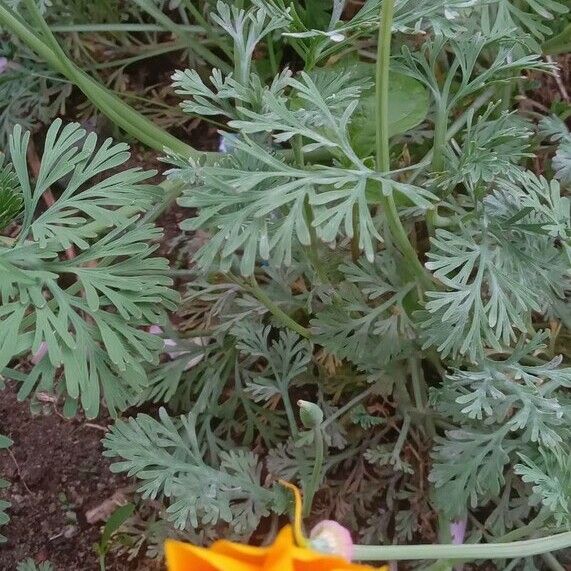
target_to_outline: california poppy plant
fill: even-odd
[[[256,547],[239,544],[224,540],[216,541],[209,549],[177,541],[168,540],[165,547],[168,570],[173,571],[359,571],[373,571],[373,567],[352,563],[346,556],[352,552],[352,545],[348,531],[335,522],[321,522],[313,531],[309,541],[301,533],[301,502],[299,491],[292,485],[283,483],[294,491],[295,503],[295,526],[288,525],[281,530],[273,544],[266,547]],[[383,566],[377,571],[388,571],[388,566]]]

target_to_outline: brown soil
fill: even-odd
[[[103,458],[101,440],[107,419],[100,419],[93,424],[79,418],[68,420],[57,414],[52,405],[45,405],[50,409],[47,414],[31,416],[28,402],[21,403],[17,401],[14,387],[6,387],[0,400],[0,432],[10,437],[15,442],[9,452],[3,451],[0,455],[0,473],[12,483],[2,496],[13,504],[9,511],[11,522],[1,530],[8,539],[7,544],[0,546],[0,571],[14,571],[19,561],[31,557],[37,562],[51,561],[57,571],[96,571],[100,568],[92,545],[99,540],[101,523],[88,524],[86,513],[114,494],[119,489],[125,486],[125,480],[109,471],[109,461]],[[136,565],[125,566],[121,561],[110,560],[106,569],[116,571],[136,569]]]

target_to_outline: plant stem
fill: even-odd
[[[433,438],[437,434],[432,416],[427,409],[426,402],[426,394],[427,390],[426,383],[423,372],[421,359],[417,357],[411,357],[409,360],[414,398],[417,409],[424,413],[424,417],[428,434]]]
[[[535,539],[505,543],[467,544],[458,545],[454,544],[415,545],[403,546],[392,545],[382,546],[355,546],[355,559],[364,561],[395,560],[420,560],[437,559],[466,560],[516,558],[528,557],[558,550],[566,549],[571,547],[571,532],[567,532]]]
[[[352,208],[352,218],[353,222],[352,225],[353,235],[351,239],[351,249],[352,259],[354,263],[358,262],[360,255],[360,250],[359,246],[360,236],[359,213],[359,208],[357,203],[355,203]]]
[[[353,408],[353,407],[373,393],[376,387],[373,385],[357,395],[349,401],[344,405],[335,411],[331,416],[324,420],[321,425],[322,431],[330,424],[338,418],[342,416]]]
[[[64,75],[82,90],[89,100],[101,111],[120,127],[128,133],[150,147],[163,152],[167,148],[182,156],[191,156],[197,159],[207,155],[194,149],[155,125],[148,119],[125,103],[113,93],[93,79],[75,65],[58,46],[57,52],[34,33],[7,9],[0,3],[0,25],[16,35],[51,66],[55,70]],[[39,12],[36,4],[32,1],[27,3],[39,24],[42,31],[46,36],[46,40],[54,46],[58,44]]]
[[[307,516],[310,514],[313,499],[318,488],[321,480],[324,457],[324,442],[322,429],[322,425],[313,428],[315,449],[315,460],[311,477],[304,493],[304,515]]]
[[[288,422],[290,429],[291,435],[295,440],[299,433],[294,413],[293,408],[287,387],[281,391],[281,394]],[[294,454],[299,465],[301,458],[300,452],[298,449]]]
[[[184,4],[191,13],[195,20],[204,30],[209,37],[214,40],[221,50],[230,58],[232,58],[232,51],[226,42],[226,37],[222,36],[217,29],[215,29],[201,13],[199,9],[194,6],[194,0],[184,0]]]
[[[565,569],[551,553],[545,553],[541,555],[541,556],[551,571],[565,571]]]
[[[447,134],[448,114],[446,98],[442,96],[437,104],[432,152],[431,170],[436,173],[441,172],[444,168],[444,150],[447,140]],[[429,235],[434,237],[437,216],[438,216],[436,208],[427,212],[426,217],[426,223]]]
[[[276,58],[275,48],[272,36],[272,33],[269,33],[266,40],[267,42],[267,47],[270,67],[274,76],[279,72],[278,65]]]
[[[389,108],[389,74],[392,28],[395,0],[384,0],[381,9],[376,68],[376,170],[385,173],[390,171],[389,124],[388,118]],[[395,243],[410,266],[409,270],[424,284],[428,282],[428,277],[422,265],[418,259],[415,251],[400,220],[392,192],[386,194],[381,186],[380,193],[380,203],[383,209],[389,231]]]
[[[261,302],[265,305],[270,312],[284,323],[288,327],[295,331],[304,338],[310,338],[311,334],[309,330],[294,320],[288,315],[278,306],[274,303],[260,287],[254,277],[251,277],[251,283],[250,292]]]
[[[394,12],[394,0],[387,0],[382,2],[378,39],[378,46],[376,66],[376,99],[377,103],[376,114],[376,148],[377,170],[381,172],[388,172],[390,168],[390,154],[388,125],[389,99],[389,77],[392,31],[392,23]]]
[[[124,23],[114,24],[84,24],[50,25],[51,32],[64,33],[94,33],[117,32],[159,32],[164,31],[164,27],[156,24]],[[187,32],[198,33],[205,32],[201,26],[191,25],[179,25],[179,28]]]
[[[154,222],[164,212],[170,208],[182,192],[183,184],[178,182],[174,183],[167,180],[161,186],[165,189],[165,193],[157,203],[152,208],[148,210],[140,220],[140,224],[146,224]]]
[[[444,166],[444,156],[443,152],[447,139],[447,131],[448,115],[446,102],[441,100],[438,104],[436,113],[433,146],[433,151],[431,165],[432,172],[439,172],[443,170]]]
[[[284,312],[280,307],[275,304],[259,286],[254,276],[251,277],[248,283],[229,272],[226,274],[230,280],[239,285],[253,295],[259,301],[277,318],[286,326],[298,333],[301,336],[305,338],[310,338],[311,334],[310,330],[301,325]]]
[[[197,40],[183,28],[173,21],[153,3],[149,0],[133,0],[139,7],[155,19],[155,21],[174,34],[175,36],[183,38],[191,49],[208,64],[221,70],[226,73],[230,72],[231,68],[228,64],[206,48]]]
[[[445,141],[449,140],[460,131],[467,121],[471,113],[481,107],[491,99],[495,94],[495,89],[489,89],[477,97],[461,116],[454,121],[446,133]],[[417,163],[415,171],[408,181],[411,185],[425,168],[430,165],[433,157],[433,148]]]

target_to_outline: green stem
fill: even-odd
[[[124,67],[141,60],[154,57],[175,51],[183,50],[186,46],[180,39],[176,41],[165,44],[159,44],[155,47],[143,50],[139,49],[137,54],[132,56],[98,63],[88,66],[87,69],[98,70],[119,67]]]
[[[431,168],[432,172],[441,172],[444,168],[444,150],[447,140],[448,112],[446,98],[441,98],[437,105],[437,109],[435,121],[434,138],[433,140]],[[436,209],[430,209],[426,215],[426,222],[429,235],[434,236],[435,232],[436,222],[438,214]]]
[[[511,106],[512,96],[513,92],[514,80],[507,80],[503,86],[501,90],[501,104],[500,111],[504,112],[510,110]]]
[[[389,123],[388,119],[389,107],[389,81],[390,59],[392,32],[392,24],[394,12],[394,0],[387,0],[382,2],[378,40],[378,46],[376,66],[376,99],[377,103],[376,114],[376,148],[377,170],[381,172],[388,172],[390,168]]]
[[[397,458],[400,457],[401,452],[404,445],[406,441],[410,427],[411,421],[410,417],[407,413],[404,417],[403,423],[392,453],[393,457]]]
[[[315,460],[311,477],[304,493],[304,515],[308,516],[311,510],[313,499],[321,481],[324,456],[324,442],[322,428],[321,425],[314,428]]]
[[[390,172],[389,123],[388,117],[389,109],[389,74],[392,28],[395,0],[384,0],[381,9],[376,68],[376,98],[377,102],[376,115],[376,165],[377,171],[385,173]],[[415,251],[400,220],[392,192],[385,194],[381,187],[380,194],[380,203],[383,209],[389,231],[396,245],[400,250],[414,275],[424,284],[428,283],[429,279],[422,265],[418,259]]]
[[[289,426],[291,435],[295,441],[299,433],[291,401],[287,387],[281,394],[288,421]],[[298,465],[301,460],[300,451],[296,449],[295,455]]]
[[[396,560],[434,560],[439,559],[462,560],[483,560],[528,557],[565,549],[571,548],[571,531],[541,538],[507,543],[466,544],[459,545],[453,544],[418,545],[400,546],[395,545],[379,546],[368,546],[356,545],[354,554],[355,559],[363,561]]]
[[[427,389],[426,383],[422,367],[422,362],[420,358],[416,357],[409,358],[413,391],[416,407],[416,408],[425,414],[424,418],[426,425],[426,430],[433,439],[436,434],[434,422],[426,403]]]
[[[154,222],[161,214],[171,207],[182,192],[183,184],[178,182],[174,183],[167,181],[169,184],[163,184],[165,191],[164,195],[161,198],[155,205],[144,214],[140,221],[141,224],[146,224]]]
[[[474,101],[452,124],[446,133],[445,141],[449,140],[461,130],[466,123],[470,114],[481,107],[491,99],[495,94],[495,89],[489,89],[476,98]],[[431,164],[433,157],[433,148],[416,164],[415,171],[407,182],[412,184],[425,168]]]
[[[139,7],[155,19],[155,21],[178,37],[183,38],[191,49],[195,53],[211,66],[219,69],[226,73],[230,72],[231,68],[228,64],[205,47],[182,27],[173,21],[153,3],[149,0],[133,0]]]
[[[152,148],[161,151],[167,148],[182,156],[190,156],[197,159],[206,155],[194,149],[155,125],[148,119],[125,103],[118,97],[89,76],[75,65],[58,46],[57,52],[49,45],[43,41],[7,9],[0,3],[0,25],[16,35],[51,66],[55,70],[64,75],[82,90],[89,100],[102,112],[126,132]],[[42,31],[47,35],[46,40],[54,46],[58,43],[40,15],[37,19],[41,24]],[[31,2],[30,8],[33,14],[38,10],[34,2]]]
[[[117,32],[159,32],[164,31],[164,27],[156,24],[123,23],[125,24],[79,24],[57,25],[50,25],[51,32],[64,33],[94,33]],[[201,26],[191,25],[179,25],[179,28],[190,33],[200,33],[205,31]]]
[[[214,41],[215,41],[220,48],[229,58],[233,57],[232,51],[226,42],[226,37],[222,36],[217,29],[214,28],[202,14],[199,9],[194,6],[194,0],[184,0],[184,4],[191,13],[195,20],[204,30],[209,37]]]
[[[444,152],[443,154],[447,139],[447,131],[448,115],[447,106],[445,101],[440,101],[437,106],[433,144],[433,151],[431,165],[432,172],[441,172],[444,167]]]
[[[310,330],[301,325],[284,312],[280,307],[275,304],[259,286],[254,276],[251,277],[248,284],[241,279],[229,272],[227,275],[231,281],[241,286],[255,297],[277,318],[286,326],[298,333],[301,336],[305,338],[310,338],[311,334]]]
[[[333,422],[338,418],[342,416],[349,411],[360,402],[365,399],[371,394],[374,393],[376,387],[373,385],[357,395],[349,401],[344,405],[335,411],[331,416],[324,420],[320,427],[324,430],[327,426]]]
[[[273,75],[277,75],[278,71],[279,71],[276,57],[275,48],[271,32],[267,37],[267,47],[270,66]]]
[[[358,262],[360,255],[360,250],[359,246],[360,238],[359,206],[355,203],[352,209],[352,225],[353,235],[351,239],[351,249],[352,259],[354,263]]]
[[[565,569],[551,553],[545,553],[541,555],[541,556],[551,571],[566,571]]]

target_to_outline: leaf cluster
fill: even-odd
[[[166,308],[174,309],[177,296],[170,288],[170,280],[165,277],[166,261],[151,256],[156,247],[151,243],[161,235],[152,225],[138,221],[137,213],[148,208],[159,199],[161,190],[144,182],[152,175],[135,168],[108,173],[124,164],[130,156],[126,144],[113,144],[109,138],[98,146],[96,136],[85,132],[78,124],[64,125],[57,119],[48,130],[39,171],[32,181],[26,160],[29,137],[18,125],[14,130],[9,149],[14,171],[8,178],[19,190],[23,208],[16,236],[0,242],[0,296],[1,300],[0,371],[18,356],[34,355],[32,370],[27,374],[6,372],[7,376],[21,381],[19,397],[24,398],[37,390],[62,393],[66,401],[66,411],[71,414],[80,403],[90,417],[97,414],[102,396],[111,411],[123,409],[131,403],[146,384],[146,374],[141,362],[157,360],[163,341],[142,327],[163,322]],[[56,200],[47,208],[41,208],[42,195],[51,188],[58,188]]]

